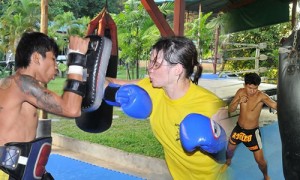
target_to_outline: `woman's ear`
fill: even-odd
[[[183,72],[183,68],[184,69],[182,65],[183,64],[178,64],[180,63],[176,64],[174,68],[175,70],[176,75],[180,76]]]

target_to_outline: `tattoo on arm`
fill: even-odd
[[[20,79],[18,84],[22,92],[23,92],[27,95],[29,95],[35,97],[37,101],[38,106],[47,111],[53,112],[56,113],[61,113],[62,111],[62,109],[60,105],[56,102],[54,97],[48,92],[46,88],[40,85],[38,81],[33,78],[29,76],[22,75],[21,77],[20,75]]]

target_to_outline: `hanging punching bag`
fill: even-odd
[[[278,105],[277,109],[280,134],[282,143],[282,155],[283,169],[284,175],[286,180],[291,180],[300,179],[300,31],[294,31],[285,41],[282,46],[279,50],[279,60],[278,83],[277,95],[278,101]]]
[[[117,30],[116,24],[115,23],[107,11],[106,7],[93,19],[92,19],[88,26],[87,35],[97,34],[97,35],[111,39],[112,43],[112,48],[110,57],[107,68],[106,77],[111,77],[116,78],[117,74],[118,56]],[[80,117],[76,118],[76,124],[81,130],[92,133],[99,133],[105,131],[111,127],[112,121],[113,111],[113,107],[108,105],[105,101],[102,101],[100,107],[94,111],[88,112],[82,112]]]

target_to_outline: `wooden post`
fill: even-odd
[[[48,34],[48,0],[41,0],[41,24],[40,31],[43,33]]]
[[[48,113],[42,110],[40,111],[39,112],[39,122],[38,124],[36,137],[38,138],[41,137],[50,137],[51,135],[51,121],[52,120],[48,119]],[[45,33],[43,34],[48,34],[48,0],[41,0],[41,20],[40,24],[41,24],[40,28],[40,32]],[[46,89],[47,88],[47,84],[45,84]]]
[[[175,0],[174,9],[174,21],[173,19],[174,29],[173,27],[175,35],[179,36],[183,36],[184,34],[184,29],[185,13],[185,1],[183,0]]]
[[[161,34],[161,36],[166,37],[175,35],[174,32],[164,17],[155,3],[154,0],[141,0],[141,2],[145,9],[148,13],[156,26],[160,32]]]
[[[41,0],[41,21],[40,32],[47,34],[48,32],[48,0]],[[40,111],[39,117],[42,119],[47,119],[47,113],[44,111]],[[47,87],[47,85],[44,86]]]
[[[202,60],[202,53],[201,40],[200,42],[201,38],[201,28],[200,26],[201,22],[200,24],[201,20],[201,13],[202,15],[201,3],[199,3],[199,9],[198,16],[199,20],[198,29],[199,29],[198,31],[198,35],[197,40],[199,51],[198,55],[198,59],[199,61],[201,57]]]

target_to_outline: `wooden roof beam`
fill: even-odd
[[[184,34],[184,29],[185,13],[185,0],[175,0],[174,13],[174,21],[173,19],[174,27],[174,31],[175,35],[179,36],[183,36]]]
[[[148,13],[159,30],[161,34],[161,36],[166,37],[170,36],[174,36],[175,35],[174,32],[167,22],[165,18],[155,3],[154,0],[141,0],[141,2],[144,7]],[[175,19],[174,20],[175,22]]]

